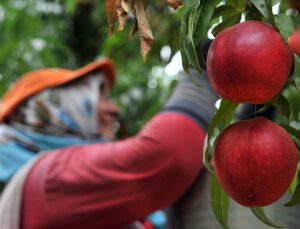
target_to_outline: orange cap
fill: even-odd
[[[116,75],[114,67],[112,63],[109,59],[102,59],[91,63],[79,69],[74,71],[66,69],[47,68],[34,71],[28,73],[24,75],[14,83],[12,87],[6,92],[1,102],[0,107],[0,123],[4,122],[7,117],[11,114],[18,105],[27,99],[31,96],[40,92],[44,90],[62,85],[86,75],[89,73],[96,71],[102,71],[109,81],[111,88],[115,82]]]

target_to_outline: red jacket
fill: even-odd
[[[26,181],[23,197],[22,218],[22,229],[114,229],[143,217],[158,209],[166,207],[175,201],[187,190],[199,173],[202,166],[202,149],[205,135],[196,122],[182,114],[176,113],[161,113],[152,119],[137,136],[124,140],[110,143],[69,147],[58,150],[45,156],[34,165]]]

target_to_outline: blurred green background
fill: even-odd
[[[147,9],[149,21],[155,38],[154,45],[147,58],[147,62],[143,63],[140,53],[140,41],[137,33],[132,41],[128,38],[133,24],[133,17],[129,15],[124,31],[115,33],[112,37],[108,37],[108,25],[105,12],[105,0],[0,0],[0,98],[14,80],[29,71],[44,67],[59,67],[76,69],[98,58],[105,56],[111,58],[116,65],[118,77],[117,83],[112,93],[112,97],[118,104],[122,108],[120,137],[130,136],[138,132],[145,122],[158,112],[172,90],[180,73],[181,67],[181,61],[179,53],[179,31],[183,8],[175,12],[167,6],[166,1],[156,0],[149,1]],[[299,128],[300,112],[299,92],[295,88],[290,87],[285,90],[284,94],[290,102],[295,127]],[[190,0],[185,0],[183,4],[189,4]],[[282,117],[277,117],[282,121]]]
[[[165,1],[158,0],[150,1],[148,6],[149,20],[155,39],[153,48],[144,65],[140,53],[140,46],[138,33],[132,41],[128,38],[133,22],[133,18],[129,16],[129,20],[126,23],[124,31],[115,33],[112,37],[108,37],[108,27],[105,12],[105,0],[0,0],[0,7],[0,98],[14,80],[29,71],[44,67],[60,67],[76,69],[100,57],[105,56],[111,58],[117,67],[118,79],[117,84],[112,93],[113,98],[123,110],[121,117],[121,127],[120,136],[122,137],[135,134],[147,120],[157,113],[169,94],[176,81],[181,64],[177,59],[170,64],[173,57],[179,50],[179,29],[182,10],[174,11],[168,8]],[[166,66],[168,71],[164,70]]]

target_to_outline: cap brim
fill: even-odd
[[[115,69],[112,63],[109,59],[101,59],[93,62],[79,69],[74,71],[65,69],[42,69],[28,73],[24,75],[14,83],[12,87],[7,91],[2,100],[0,106],[0,123],[4,122],[7,118],[18,105],[27,99],[31,96],[40,92],[44,90],[62,85],[72,81],[95,71],[99,71],[103,72],[105,77],[107,77],[110,87],[114,85],[116,78]]]

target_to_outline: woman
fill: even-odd
[[[206,78],[199,78],[204,87],[198,88],[186,78],[181,81],[163,111],[150,120],[138,135],[122,141],[109,142],[114,136],[114,124],[119,112],[118,108],[106,98],[106,94],[115,81],[114,69],[109,60],[95,62],[76,71],[57,69],[45,69],[30,73],[22,77],[5,95],[0,110],[0,118],[2,125],[0,156],[1,163],[5,162],[6,175],[1,178],[6,181],[19,169],[2,194],[0,206],[0,228],[43,229],[78,228],[119,228],[145,216],[156,210],[166,207],[177,200],[190,186],[202,168],[202,147],[205,136],[205,129],[214,112],[214,103],[217,98]],[[23,169],[18,168],[27,161],[29,161]]]

